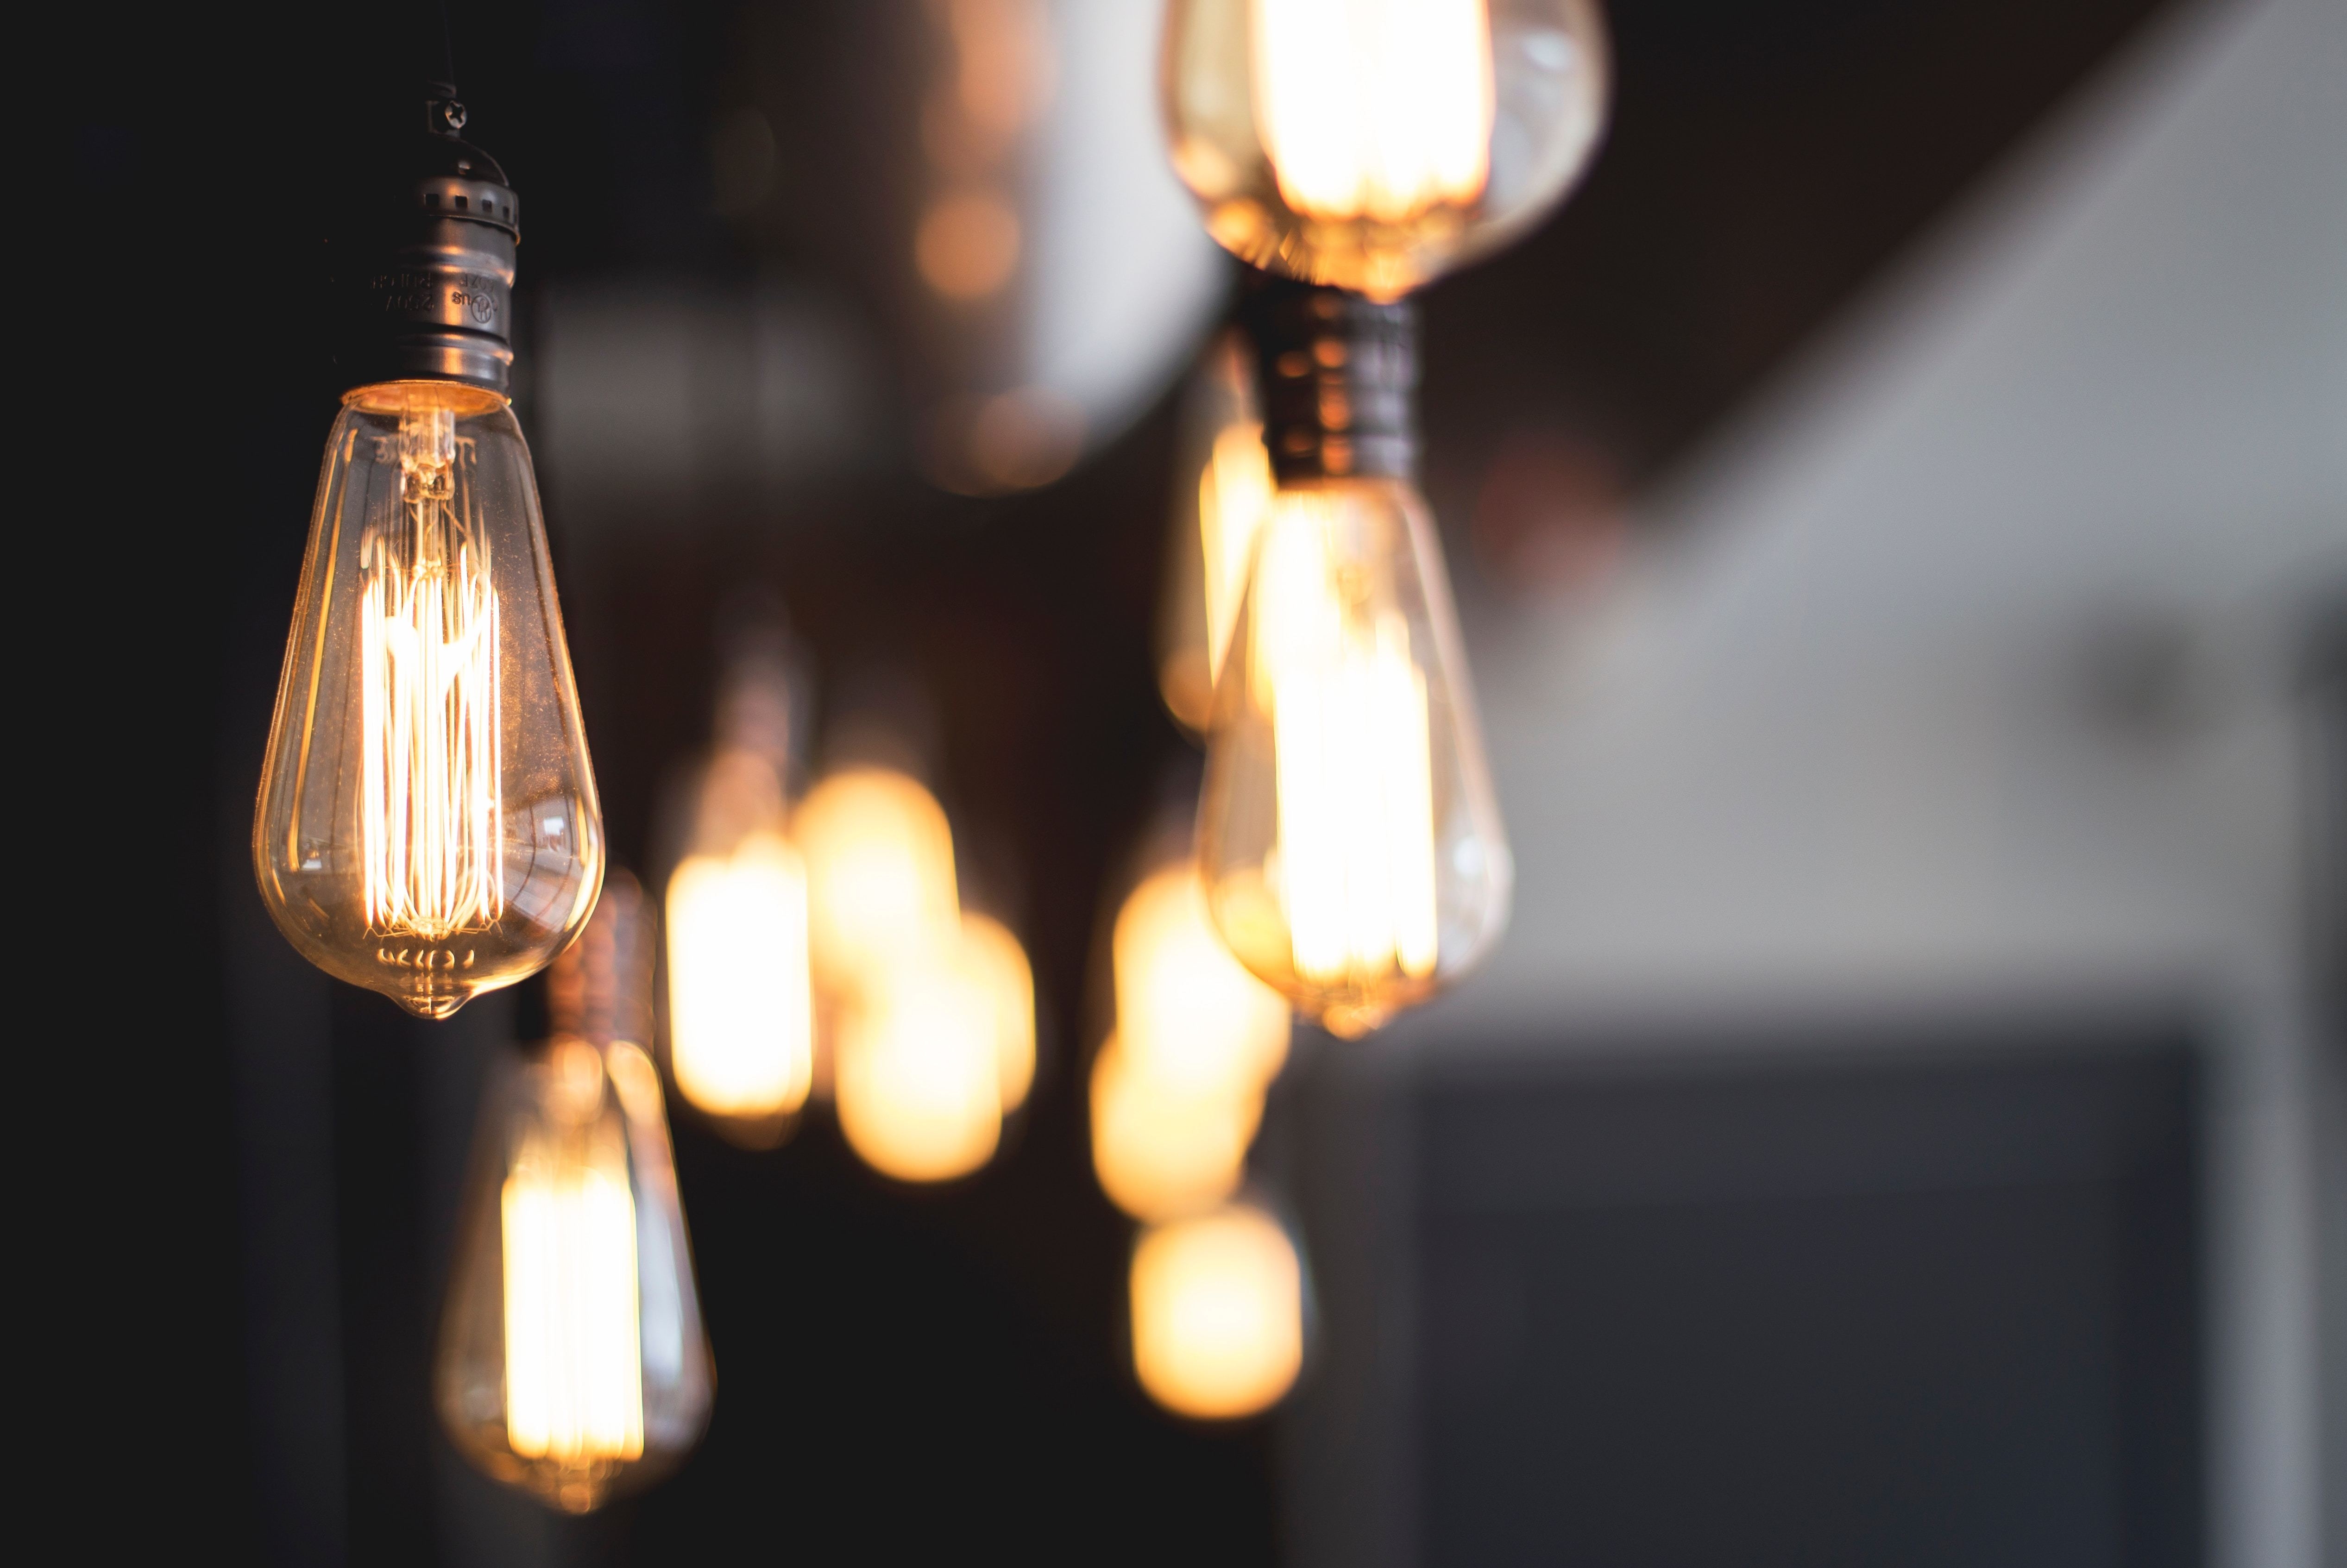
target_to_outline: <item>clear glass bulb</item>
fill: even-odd
[[[1605,123],[1611,68],[1603,16],[1594,0],[1171,0],[1163,51],[1163,89],[1172,164],[1203,207],[1210,233],[1243,261],[1298,278],[1392,300],[1463,261],[1503,244],[1543,216],[1589,161]]]
[[[256,808],[252,853],[261,893],[272,918],[299,952],[333,976],[383,992],[418,1016],[447,1018],[474,995],[517,982],[541,968],[588,920],[601,883],[603,832],[527,446],[503,396],[456,383],[411,380],[364,386],[347,395],[330,439]]]
[[[656,1071],[641,1048],[623,1040],[602,1046],[562,1037],[533,1061],[507,1056],[495,1071],[479,1124],[466,1218],[458,1238],[436,1363],[436,1393],[440,1417],[456,1447],[486,1473],[569,1512],[585,1512],[673,1469],[698,1441],[712,1409],[713,1381]]]
[[[1335,1033],[1355,1038],[1453,980],[1485,952],[1506,925],[1513,867],[1492,793],[1439,545],[1422,499],[1400,478],[1301,481],[1279,491],[1257,547],[1218,688],[1199,824],[1199,863],[1215,927],[1245,967]]]
[[[1149,1227],[1135,1243],[1129,1279],[1132,1345],[1135,1372],[1145,1391],[1160,1405],[1178,1414],[1204,1419],[1234,1419],[1266,1410],[1286,1394],[1302,1369],[1308,1326],[1305,1272],[1295,1243],[1276,1217],[1243,1202],[1208,1214]]]

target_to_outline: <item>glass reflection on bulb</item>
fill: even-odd
[[[1523,231],[1550,209],[1589,160],[1603,128],[1611,86],[1604,27],[1594,0],[1172,0],[1163,57],[1165,110],[1173,165],[1204,208],[1209,231],[1226,249],[1255,265],[1390,300]]]
[[[699,1440],[712,1409],[712,1381],[656,1071],[639,1046],[559,1038],[536,1061],[506,1061],[493,1075],[477,1143],[469,1214],[453,1270],[436,1377],[438,1412],[456,1448],[485,1472],[567,1512],[584,1512],[672,1469]]]
[[[1304,481],[1281,489],[1264,528],[1218,692],[1198,841],[1209,906],[1219,931],[1246,967],[1336,1033],[1356,1037],[1429,996],[1482,956],[1506,922],[1512,867],[1490,785],[1438,547],[1421,501],[1403,479]]]
[[[1130,1273],[1131,1330],[1134,1368],[1143,1388],[1160,1405],[1181,1415],[1205,1419],[1228,1419],[1256,1414],[1280,1400],[1293,1385],[1303,1365],[1307,1323],[1304,1271],[1295,1245],[1280,1223],[1258,1208],[1243,1204],[1147,1229],[1135,1245]]]
[[[1196,483],[1178,495],[1163,605],[1160,612],[1158,653],[1161,693],[1173,716],[1194,733],[1203,733],[1210,723],[1213,694],[1261,523],[1268,512],[1274,484],[1253,387],[1253,358],[1241,334],[1231,332],[1208,350],[1187,400],[1185,440],[1196,466]]]
[[[412,381],[370,384],[349,394],[331,436],[256,807],[252,856],[262,898],[277,926],[303,956],[335,977],[381,991],[418,1015],[445,1019],[479,992],[511,984],[540,969],[587,921],[601,881],[602,829],[527,448],[503,396],[452,382]]]

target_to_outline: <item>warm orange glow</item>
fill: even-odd
[[[1007,200],[989,190],[973,190],[947,195],[934,202],[921,219],[916,235],[916,260],[922,278],[936,292],[958,302],[979,299],[999,292],[1010,282],[1017,267],[1023,241],[1019,216]]]
[[[1435,842],[1427,684],[1411,656],[1409,630],[1399,613],[1360,600],[1327,548],[1328,530],[1344,525],[1336,508],[1316,490],[1281,494],[1255,579],[1260,600],[1249,676],[1273,720],[1276,762],[1277,892],[1289,933],[1295,971],[1309,984],[1369,987],[1392,971],[1417,980],[1432,975],[1437,958]]]
[[[1196,1213],[1226,1198],[1237,1189],[1263,1104],[1259,1087],[1170,1076],[1161,1071],[1162,1059],[1137,1055],[1113,1035],[1095,1058],[1090,1087],[1093,1165],[1103,1192],[1124,1212],[1146,1222]]]
[[[778,835],[760,831],[744,839],[730,856],[692,856],[678,865],[667,894],[671,1060],[678,1089],[694,1104],[714,1115],[753,1118],[777,1116],[798,1109],[808,1094],[812,1078],[814,1031],[808,949],[807,877],[800,853]]]
[[[1252,38],[1255,117],[1283,197],[1297,211],[1322,220],[1368,219],[1399,225],[1439,205],[1467,206],[1481,198],[1489,177],[1495,97],[1486,0],[1254,0]]]
[[[882,1173],[910,1182],[943,1181],[975,1171],[991,1156],[999,1142],[1002,1110],[1002,1068],[997,1045],[999,1004],[983,974],[957,950],[948,949],[878,972],[844,1017],[837,1043],[835,1090],[842,1130],[860,1157]]]
[[[982,983],[993,1005],[993,1036],[999,1079],[1001,1110],[1005,1114],[1023,1104],[1030,1089],[1036,1070],[1036,1032],[1034,990],[1031,969],[1022,945],[1005,926],[987,916],[966,913],[962,918],[963,958]]]
[[[1218,682],[1257,535],[1273,500],[1274,481],[1259,421],[1246,420],[1233,423],[1218,432],[1199,483],[1199,518],[1209,682]]]
[[[505,1322],[506,1426],[513,1454],[571,1468],[639,1458],[645,1446],[634,1203],[630,1190],[625,1137],[616,1119],[595,1116],[603,1096],[603,1071],[598,1052],[581,1042],[558,1044],[549,1061],[558,1107],[577,1116],[576,1132],[555,1125],[523,1140],[501,1188]]]
[[[363,534],[359,550],[362,782],[365,919],[368,934],[434,941],[491,927],[505,911],[499,864],[504,827],[497,616],[486,542],[468,524],[469,497],[462,493],[456,408],[419,399],[403,408],[392,445],[401,483],[397,504]]]
[[[846,994],[876,983],[910,958],[948,950],[959,932],[959,918],[950,830],[941,807],[923,785],[898,772],[863,766],[833,774],[815,786],[795,814],[794,835],[805,857],[809,884],[811,942],[817,984]]]
[[[1252,1207],[1237,1205],[1209,1214],[1152,1227],[1136,1245],[1130,1274],[1133,1348],[1138,1379],[1154,1400],[1178,1414],[1203,1419],[1231,1419],[1255,1414],[1275,1404],[1291,1388],[1301,1368],[1304,1343],[1302,1269],[1293,1243],[1275,1219]]]
[[[1116,919],[1112,946],[1118,1029],[1126,1050],[1146,1064],[1151,1077],[1166,1082],[1233,1094],[1258,1095],[1285,1061],[1290,1032],[1290,1009],[1286,1000],[1237,963],[1212,925],[1196,866],[1186,860],[1147,876],[1128,897]]]

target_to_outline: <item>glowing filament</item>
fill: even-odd
[[[1305,493],[1284,497],[1255,579],[1260,603],[1250,678],[1272,712],[1276,779],[1277,884],[1296,973],[1309,983],[1368,986],[1398,970],[1414,980],[1432,975],[1437,960],[1436,853],[1427,679],[1412,661],[1409,630],[1397,611],[1358,601],[1361,593],[1330,555],[1331,532],[1348,525],[1319,497]]]
[[[1297,211],[1321,219],[1404,222],[1439,205],[1467,206],[1480,200],[1487,182],[1495,101],[1486,0],[1254,0],[1252,40],[1255,115],[1283,198]]]
[[[502,1187],[507,1420],[508,1444],[518,1456],[571,1463],[634,1459],[642,1454],[644,1435],[636,1251],[636,1213],[616,1139],[568,1160],[546,1140],[533,1140],[521,1151]]]
[[[744,840],[730,856],[694,856],[680,864],[667,889],[670,1008],[673,1071],[681,1091],[704,1110],[722,1115],[764,1116],[794,1111],[806,1099],[812,1078],[814,1027],[809,972],[807,884],[803,860],[786,840],[760,832]]]
[[[1240,421],[1217,432],[1209,461],[1201,474],[1199,507],[1209,682],[1219,680],[1257,533],[1271,504],[1274,484],[1259,422]]]
[[[468,524],[453,410],[426,408],[404,414],[395,445],[402,491],[394,518],[369,527],[361,541],[362,789],[365,915],[370,934],[411,936],[429,941],[491,927],[504,913],[498,868],[502,836],[501,730],[497,596],[491,584],[486,546]]]

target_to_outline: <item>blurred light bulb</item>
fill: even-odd
[[[252,856],[264,905],[294,948],[331,975],[382,992],[419,1016],[447,1018],[475,994],[511,984],[540,969],[589,917],[603,873],[602,828],[527,447],[503,395],[452,381],[396,381],[348,393],[330,439],[256,808]]]
[[[883,1173],[907,1182],[941,1182],[974,1172],[990,1159],[999,1140],[1003,1103],[1001,1054],[998,1047],[999,1000],[980,964],[963,956],[958,945],[869,973],[842,1019],[836,1046],[835,1091],[841,1126],[850,1144],[866,1162]]]
[[[903,774],[873,766],[835,773],[817,784],[796,812],[794,834],[807,863],[811,943],[818,984],[844,994],[876,983],[911,955],[947,951],[960,929],[951,835],[944,812],[926,787]]]
[[[487,1473],[568,1512],[583,1512],[673,1468],[699,1440],[712,1409],[712,1381],[656,1072],[641,1048],[622,1040],[603,1047],[567,1037],[535,1061],[507,1061],[494,1075],[482,1119],[468,1223],[458,1243],[436,1374],[438,1411],[456,1448]]]
[[[1147,876],[1126,898],[1115,921],[1112,948],[1118,1031],[1125,1050],[1157,1081],[1258,1098],[1285,1061],[1290,1035],[1290,1009],[1285,999],[1236,962],[1213,926],[1196,865],[1188,859]]]
[[[668,888],[668,994],[671,1065],[680,1092],[714,1117],[763,1124],[798,1111],[810,1091],[813,1071],[814,1023],[808,955],[807,878],[802,856],[786,839],[769,830],[746,835],[728,855],[690,855],[673,872]]]
[[[1238,1205],[1149,1228],[1136,1243],[1129,1278],[1134,1368],[1144,1389],[1162,1406],[1183,1416],[1212,1419],[1241,1418],[1267,1409],[1289,1390],[1302,1368],[1306,1330],[1303,1269],[1295,1245],[1276,1219],[1251,1205]]]
[[[1506,922],[1512,866],[1490,786],[1437,548],[1424,507],[1404,481],[1328,481],[1281,491],[1259,549],[1220,692],[1200,824],[1200,851],[1214,921],[1240,961],[1336,1033],[1357,1036],[1425,998],[1482,955]]]
[[[1095,1057],[1091,1081],[1091,1125],[1094,1170],[1103,1191],[1119,1208],[1138,1220],[1155,1221],[1193,1214],[1225,1200],[1237,1190],[1262,1110],[1262,1091],[1252,1084],[1168,1074],[1162,1055],[1135,1053],[1120,1035],[1112,1035]]]
[[[1544,215],[1591,158],[1606,117],[1610,71],[1604,29],[1595,0],[1174,0],[1168,14],[1163,69],[1174,168],[1204,207],[1210,233],[1243,260],[1299,278],[1393,299],[1468,258],[1499,246]]]
[[[1037,1032],[1033,978],[1026,952],[1015,935],[997,920],[978,913],[962,915],[961,938],[964,959],[983,985],[992,1005],[992,1026],[1002,1113],[1007,1114],[1023,1104],[1032,1085],[1037,1065]]]
[[[1179,492],[1158,634],[1161,695],[1176,719],[1194,733],[1203,733],[1210,722],[1213,696],[1257,532],[1269,507],[1274,484],[1252,386],[1253,361],[1241,334],[1226,333],[1208,351],[1189,396],[1184,424],[1191,428],[1197,477],[1195,487]]]

